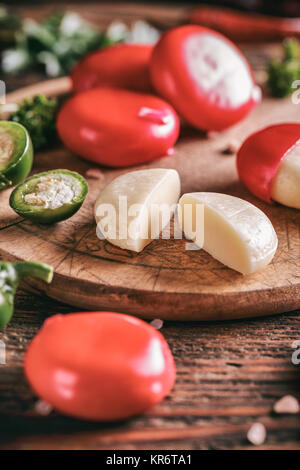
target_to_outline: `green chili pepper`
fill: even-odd
[[[83,203],[88,191],[88,187],[87,183],[83,177],[77,173],[67,170],[53,170],[36,174],[17,186],[11,194],[9,202],[13,210],[21,216],[29,219],[35,222],[46,224],[58,222],[67,219],[77,212]]]
[[[22,278],[26,276],[31,276],[39,278],[49,283],[52,281],[53,275],[53,268],[47,264],[34,262],[18,262],[14,263],[6,262],[0,262],[0,329],[6,326],[12,317],[14,309],[14,297],[19,283]]]
[[[7,121],[0,121],[0,190],[1,190],[19,183],[27,177],[31,169],[33,161],[33,149],[30,137],[28,132],[21,124]]]

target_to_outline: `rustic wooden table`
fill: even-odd
[[[166,323],[161,330],[170,345],[175,357],[177,369],[177,381],[171,395],[162,403],[144,415],[131,421],[110,425],[92,424],[69,419],[54,414],[39,416],[35,409],[36,400],[24,379],[22,365],[23,356],[29,342],[41,326],[46,317],[55,313],[69,313],[73,309],[50,299],[29,293],[25,287],[18,295],[14,319],[0,337],[7,345],[7,365],[0,365],[0,449],[247,449],[251,447],[246,438],[247,429],[256,421],[264,423],[269,434],[263,449],[300,449],[300,415],[276,415],[271,411],[275,401],[286,394],[292,394],[300,398],[300,366],[292,365],[293,341],[299,340],[300,311],[262,319],[221,323]]]
[[[56,313],[68,313],[75,309],[47,298],[24,283],[16,298],[16,311],[12,322],[0,336],[6,347],[6,364],[0,364],[0,449],[230,449],[244,449],[253,448],[246,439],[247,431],[252,423],[259,421],[265,425],[268,433],[266,443],[259,449],[300,449],[300,415],[276,415],[272,410],[274,404],[282,395],[291,394],[300,399],[300,365],[292,364],[293,342],[300,340],[300,311],[254,320],[217,323],[165,323],[161,331],[169,343],[176,360],[177,378],[175,388],[165,401],[144,415],[131,421],[112,424],[93,424],[74,420],[51,413],[45,417],[37,412],[36,401],[24,378],[22,366],[23,356],[28,344],[41,326],[46,317]],[[100,23],[108,23],[114,16],[128,20],[141,17],[179,20],[183,8],[161,9],[134,5],[104,6],[92,4],[90,8],[79,6],[73,8],[87,11],[92,17],[96,15]],[[49,10],[49,6],[35,8],[23,8],[23,11],[36,17]],[[25,84],[27,78],[22,77],[21,81],[10,81],[9,88]],[[260,60],[259,48],[255,59]]]

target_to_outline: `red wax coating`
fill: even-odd
[[[230,41],[219,33],[204,27],[192,25],[186,25],[167,31],[155,46],[150,65],[151,80],[158,93],[171,103],[180,115],[193,126],[205,130],[220,130],[229,127],[244,118],[260,100],[261,96],[260,89],[255,84],[251,69],[246,59],[238,48]],[[232,69],[239,72],[239,77],[233,78]],[[227,63],[226,53],[230,55],[231,64]],[[225,77],[225,82],[221,77],[226,68]],[[227,80],[234,80],[229,88]]]
[[[125,90],[102,87],[82,92],[69,99],[59,112],[57,120],[57,128],[61,139],[67,148],[86,159],[103,165],[115,167],[130,166],[147,162],[169,154],[179,135],[179,119],[172,106],[156,96],[132,92]]]
[[[98,421],[107,421],[124,419],[143,412],[158,403],[170,392],[175,380],[175,369],[173,357],[167,343],[161,334],[146,322],[127,315],[110,312],[84,312],[65,315],[56,315],[46,320],[42,328],[30,344],[25,357],[25,371],[27,379],[37,395],[61,413],[79,418]]]
[[[89,55],[84,58],[74,67],[71,73],[71,77],[74,91],[78,92],[93,88],[100,86],[108,86],[149,93],[152,89],[150,80],[149,65],[151,56],[153,49],[153,45],[119,44],[100,50]]]
[[[276,124],[262,129],[248,137],[242,145],[237,155],[237,168],[240,179],[251,192],[259,198],[269,203],[272,203],[271,194],[271,189],[272,181],[279,167],[281,161],[290,150],[300,141],[300,124],[296,123],[284,123],[282,124]]]

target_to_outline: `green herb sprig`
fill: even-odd
[[[300,79],[300,45],[297,39],[288,39],[283,42],[283,57],[281,60],[277,59],[271,59],[268,65],[268,86],[272,96],[282,98],[291,94],[295,90],[292,86],[293,82]]]
[[[61,76],[69,73],[69,72],[76,62],[88,53],[98,49],[112,44],[119,41],[114,41],[103,31],[101,31],[92,25],[75,12],[65,12],[61,11],[53,14],[41,22],[37,22],[31,19],[26,18],[22,21],[21,28],[18,28],[15,33],[15,47],[5,50],[2,55],[2,69],[5,73],[12,74],[16,74],[23,70],[29,69],[41,69],[45,71],[46,75],[53,77]]]
[[[36,95],[32,98],[26,98],[18,107],[17,111],[16,111],[10,115],[9,120],[22,124],[29,132],[35,150],[40,150],[44,148],[49,147],[56,141],[57,137],[55,124],[58,107],[56,98],[48,98],[43,95]]]

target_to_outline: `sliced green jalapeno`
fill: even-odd
[[[53,268],[47,264],[34,262],[18,262],[14,263],[6,262],[0,262],[0,329],[6,326],[12,317],[14,309],[14,299],[17,288],[20,281],[23,277],[28,276],[39,278],[49,283],[52,281],[53,275]]]
[[[1,190],[19,183],[27,177],[32,167],[33,159],[33,148],[29,133],[21,124],[13,122],[4,121],[0,121],[0,190]]]
[[[49,224],[61,221],[67,219],[77,212],[81,206],[88,192],[88,187],[87,183],[83,177],[77,173],[67,170],[53,170],[37,174],[29,178],[14,189],[10,197],[10,205],[14,211],[23,217],[39,223]]]

